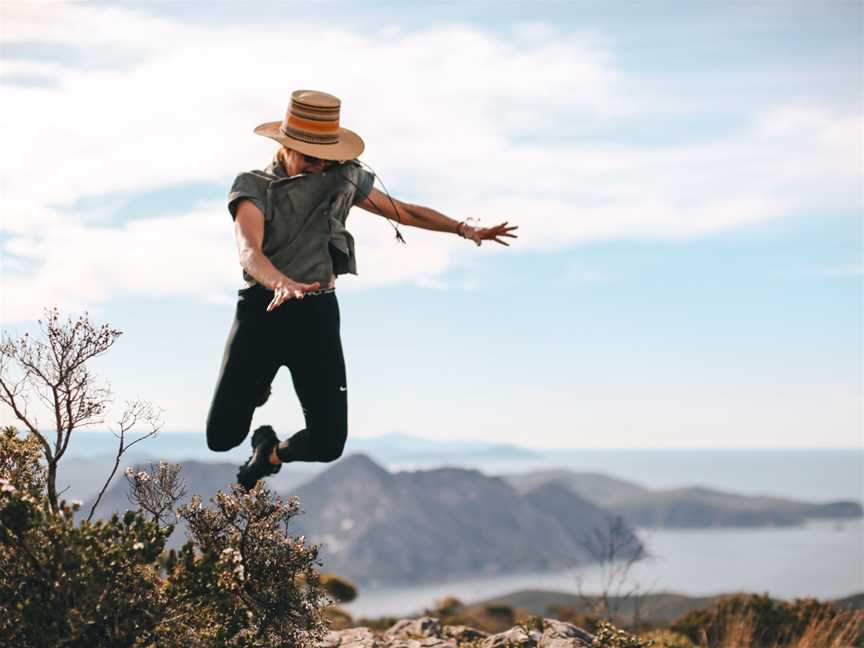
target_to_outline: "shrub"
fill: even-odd
[[[640,634],[643,640],[650,640],[654,642],[654,648],[696,648],[696,645],[688,638],[682,634],[665,629],[656,629]]]
[[[504,621],[511,624],[515,622],[515,612],[512,606],[503,604],[489,604],[484,607],[484,611],[487,615]]]
[[[175,526],[164,522],[177,497],[179,465],[152,465],[148,474],[136,473],[130,481],[134,500],[147,504],[147,510],[133,510],[105,521],[73,520],[81,504],[59,501],[57,514],[48,498],[39,459],[39,445],[6,429],[0,436],[0,601],[0,645],[96,647],[109,646],[192,648],[211,646],[246,648],[281,645],[303,648],[316,645],[327,631],[322,608],[325,597],[315,565],[319,548],[287,533],[287,524],[300,508],[296,497],[286,502],[270,493],[261,482],[248,494],[233,485],[230,493],[218,491],[211,508],[204,506],[198,496],[176,512],[187,522],[191,538],[180,550],[163,554],[165,542]],[[171,492],[155,490],[153,484],[171,486]]]
[[[831,604],[811,598],[800,598],[790,602],[773,600],[767,594],[734,594],[723,597],[711,608],[691,611],[678,618],[669,628],[680,633],[699,645],[722,646],[732,641],[743,645],[764,646],[797,645],[802,636],[812,632],[815,626],[823,629],[818,645],[830,646],[837,636],[853,635],[847,638],[854,646],[861,643],[861,613],[837,609]]]
[[[323,617],[324,595],[315,565],[318,552],[318,545],[306,546],[304,536],[292,537],[286,532],[289,521],[299,510],[299,499],[293,496],[286,502],[270,493],[260,481],[251,492],[246,493],[237,485],[232,485],[232,493],[218,492],[213,499],[215,507],[204,507],[198,495],[178,512],[186,520],[192,538],[167,576],[167,590],[170,598],[175,601],[175,615],[179,621],[172,624],[171,632],[184,642],[190,637],[206,637],[218,645],[257,646],[287,645],[294,646],[313,645],[322,639],[327,630]],[[202,557],[195,559],[192,552],[193,545],[201,549]]]
[[[155,625],[161,617],[164,603],[153,566],[163,548],[167,535],[141,515],[130,511],[121,518],[115,515],[107,522],[73,524],[73,517],[80,505],[69,506],[62,500],[58,516],[50,512],[50,504],[12,486],[8,480],[0,479],[0,599],[7,602],[0,613],[0,644],[11,646],[51,647],[63,644],[76,646],[143,645],[154,638]]]
[[[322,586],[332,598],[341,603],[347,603],[356,599],[357,593],[357,586],[349,580],[333,574],[321,574],[320,579]]]
[[[448,617],[454,614],[459,610],[465,607],[464,606],[463,602],[459,599],[453,596],[445,596],[435,601],[431,610],[429,611],[432,616],[444,617]]]
[[[592,648],[655,648],[655,644],[653,640],[641,638],[616,627],[606,620],[601,620],[594,634],[594,639],[592,643]]]

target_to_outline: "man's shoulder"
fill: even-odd
[[[364,167],[361,163],[356,160],[348,160],[341,165],[341,168],[350,172],[355,177],[366,171]]]
[[[232,185],[232,191],[242,187],[254,187],[258,189],[266,188],[277,177],[270,173],[265,169],[251,169],[253,170],[241,171],[235,176]]]

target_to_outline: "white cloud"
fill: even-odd
[[[230,220],[222,202],[107,229],[104,210],[63,210],[82,197],[129,191],[153,191],[192,181],[213,181],[228,187],[237,171],[264,166],[276,144],[251,133],[257,123],[280,118],[293,88],[325,88],[343,99],[343,125],[359,132],[367,142],[366,158],[398,197],[435,208],[455,218],[478,217],[487,225],[506,220],[520,228],[506,253],[564,248],[587,241],[612,238],[677,239],[696,237],[805,210],[847,209],[857,203],[860,168],[861,119],[821,104],[785,105],[753,116],[752,126],[731,136],[646,148],[578,139],[595,126],[628,128],[662,107],[647,81],[623,76],[612,51],[600,38],[562,33],[543,23],[522,24],[512,41],[460,24],[412,33],[389,28],[386,38],[322,25],[288,32],[285,23],[271,21],[255,26],[191,26],[129,10],[71,5],[16,5],[4,9],[4,40],[60,43],[77,49],[81,60],[64,63],[4,62],[4,75],[42,75],[58,83],[48,87],[2,86],[0,131],[4,245],[4,320],[35,318],[46,301],[77,308],[123,295],[182,295],[214,301],[224,300],[240,279]],[[449,268],[506,251],[492,242],[479,247],[456,238],[407,228],[407,248],[393,243],[391,228],[378,218],[355,210],[348,224],[358,243],[359,280],[343,283],[352,290],[407,280],[433,286]],[[664,98],[670,111],[693,100],[683,91]]]
[[[140,296],[192,296],[206,302],[225,302],[225,285],[237,284],[242,271],[237,260],[227,211],[222,219],[215,218],[216,206],[210,205],[181,216],[160,217],[133,221],[123,228],[88,227],[72,222],[57,225],[43,236],[11,238],[5,249],[20,258],[12,262],[20,267],[29,262],[39,267],[11,281],[4,274],[2,302],[3,320],[12,322],[36,318],[48,302],[64,311],[80,311],[115,297]],[[225,263],[225,259],[235,259],[235,264]]]

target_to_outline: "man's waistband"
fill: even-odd
[[[317,295],[335,292],[336,288],[335,287],[320,289],[313,291],[306,292],[303,296]]]
[[[271,293],[275,292],[267,288],[259,283],[257,283],[238,290],[238,295],[244,295],[249,293],[254,290],[257,291],[263,291]],[[303,293],[304,297],[332,293],[336,292],[336,287],[334,286]]]

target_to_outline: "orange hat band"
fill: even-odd
[[[339,142],[339,117],[338,110],[321,110],[317,111],[299,106],[298,102],[294,101],[287,112],[281,126],[281,131],[288,136],[305,142],[319,144],[335,144]]]
[[[286,115],[284,122],[289,126],[296,129],[312,131],[316,133],[327,134],[339,133],[339,122],[338,117],[334,120],[323,121],[303,118],[297,115],[292,112]]]
[[[283,121],[280,127],[281,132],[287,136],[305,142],[315,144],[338,144],[340,140],[338,132],[332,135],[326,135],[313,133],[306,130],[296,129],[287,124]]]

